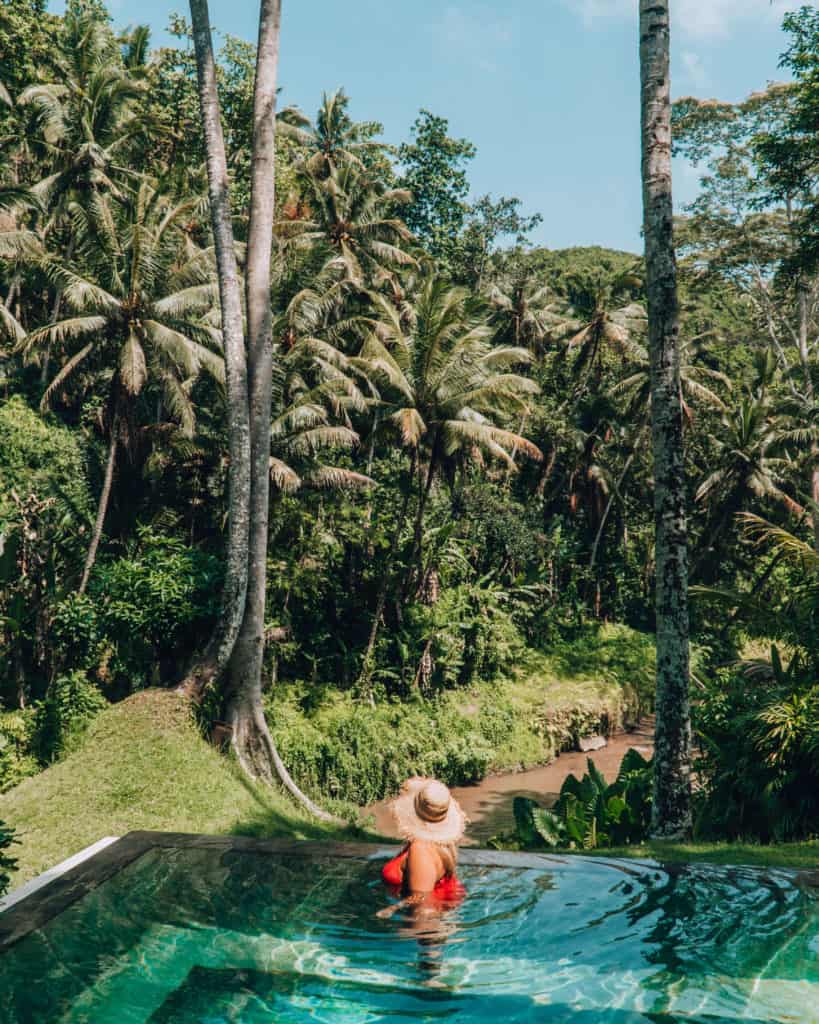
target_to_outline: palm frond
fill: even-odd
[[[313,488],[325,490],[353,490],[375,486],[375,481],[367,475],[343,468],[326,466],[322,466],[306,475],[304,482]]]
[[[119,375],[126,392],[135,396],[140,394],[147,378],[147,369],[145,353],[136,333],[132,330],[129,334],[126,342],[122,350],[119,365]]]
[[[786,529],[776,526],[758,515],[747,512],[737,514],[737,518],[742,524],[745,535],[756,544],[769,543],[784,557],[792,561],[797,561],[809,566],[815,571],[819,570],[819,554],[812,545],[805,542]]]
[[[67,361],[60,369],[45,391],[40,403],[43,410],[49,407],[54,394],[71,376],[74,372],[91,353],[94,347],[93,343],[89,343]]]
[[[271,481],[276,488],[283,493],[288,494],[294,493],[302,486],[302,480],[296,472],[282,460],[271,456],[270,461],[270,471]]]
[[[105,330],[108,320],[102,316],[86,316],[65,319],[55,324],[45,326],[29,333],[18,346],[19,350],[27,354],[44,345],[49,346],[101,334]]]

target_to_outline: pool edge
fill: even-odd
[[[108,846],[119,840],[120,836],[104,837],[67,858],[12,890],[0,899],[0,913],[9,910],[18,903],[27,898],[70,870],[94,856]]]
[[[62,862],[15,891],[4,905],[0,904],[0,954],[62,912],[149,851],[157,849],[207,849],[315,857],[338,857],[371,861],[385,859],[397,852],[398,846],[392,843],[307,841],[283,838],[267,838],[146,831],[132,831],[120,838],[108,837]],[[487,866],[529,868],[545,868],[554,863],[567,864],[566,859],[546,854],[522,853],[470,848],[461,851],[461,863]]]

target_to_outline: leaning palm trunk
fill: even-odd
[[[215,67],[207,0],[190,0],[197,67],[200,105],[204,130],[211,216],[216,254],[221,310],[226,382],[229,449],[229,517],[226,567],[219,622],[204,652],[190,668],[179,689],[199,700],[205,687],[219,678],[226,669],[240,629],[245,607],[247,589],[250,488],[250,434],[241,290],[234,246],[226,155],[220,116]]]
[[[408,484],[401,510],[395,524],[387,554],[387,560],[381,574],[374,613],[367,645],[363,659],[358,681],[358,688],[368,690],[372,672],[374,653],[381,622],[384,612],[394,564],[402,532],[407,522],[413,481],[415,476],[416,455],[413,450],[410,468]]]
[[[622,488],[637,454],[639,446],[642,440],[645,426],[641,426],[620,476],[612,490],[600,521],[593,545],[590,560],[590,570],[594,569],[601,540],[615,500],[620,498]]]
[[[20,287],[21,281],[21,276],[19,272],[13,276],[4,304],[4,305],[7,310],[11,310],[12,305]]]
[[[420,586],[423,573],[423,525],[426,508],[431,491],[437,467],[438,439],[437,434],[431,449],[427,472],[424,479],[419,465],[419,498],[416,515],[412,550],[410,556],[405,597],[409,594],[414,582]]]
[[[102,488],[94,527],[78,591],[80,595],[85,593],[91,572],[95,563],[98,549],[101,538],[110,499],[114,475],[118,442],[118,433],[119,425],[118,416],[115,412],[112,421],[108,455]]]
[[[63,296],[63,288],[59,284],[56,289],[53,303],[51,313],[50,323],[54,324],[58,322],[62,306]],[[48,378],[50,363],[50,346],[46,348],[43,358],[40,377],[41,384],[45,385]],[[70,262],[73,256],[74,244],[73,235],[69,240],[66,252],[66,262]]]
[[[642,169],[651,380],[651,400],[655,493],[656,607],[657,684],[652,831],[656,837],[677,838],[689,835],[692,825],[691,796],[691,737],[689,683],[689,626],[687,596],[687,532],[683,446],[683,415],[680,397],[679,334],[671,177],[671,124],[669,66],[669,0],[640,0],[640,30]]]

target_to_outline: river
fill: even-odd
[[[647,718],[633,731],[612,736],[605,747],[591,753],[571,752],[562,754],[550,764],[523,771],[502,773],[488,776],[478,784],[453,788],[452,793],[462,806],[470,821],[464,845],[484,845],[490,837],[514,827],[513,801],[516,796],[530,797],[545,806],[553,805],[567,774],[582,775],[586,769],[587,758],[591,757],[596,766],[610,782],[616,778],[623,757],[629,748],[635,748],[646,757],[652,753],[654,718]],[[374,815],[376,831],[385,836],[397,837],[386,800],[365,809],[364,815]]]

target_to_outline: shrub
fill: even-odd
[[[8,891],[10,879],[10,872],[15,869],[17,861],[6,852],[15,840],[13,830],[0,819],[0,898]]]
[[[701,784],[697,802],[696,833],[703,838],[752,839],[764,842],[797,840],[819,835],[819,691],[813,666],[797,654],[784,666],[777,648],[772,647],[770,662],[751,662],[706,679],[703,694],[695,707],[695,725],[702,749],[696,768]]]
[[[77,434],[33,412],[18,395],[5,402],[0,401],[0,700],[16,701],[20,693],[30,702],[44,694],[52,667],[50,645],[50,619],[57,596],[71,581],[86,545],[86,535],[91,519],[91,503],[86,478],[84,449]]]
[[[300,708],[297,691],[290,690],[289,698],[268,702],[268,716],[279,751],[299,785],[337,799],[367,805],[395,792],[406,778],[413,775],[432,775],[451,785],[465,784],[483,779],[490,765],[492,749],[476,723],[461,714],[446,699],[412,704],[384,703],[373,707],[357,703],[350,695],[334,694],[308,718]]]
[[[51,684],[43,701],[37,706],[34,725],[34,747],[42,760],[47,761],[59,756],[87,726],[93,717],[107,705],[107,701],[97,687],[90,683],[83,672],[76,670],[68,674],[59,677]]]
[[[55,609],[53,631],[58,661],[64,670],[86,670],[104,684],[111,684],[120,696],[142,686],[161,683],[189,653],[187,648],[196,643],[199,631],[208,624],[218,609],[221,571],[217,560],[180,540],[146,527],[139,527],[136,540],[124,557],[102,560],[95,570],[88,596],[69,595]],[[184,638],[186,649],[179,651]]]
[[[581,780],[569,774],[562,787],[558,801],[551,810],[540,807],[534,800],[519,797],[513,802],[517,829],[511,837],[496,837],[489,844],[497,847],[593,849],[634,844],[644,840],[648,833],[651,815],[652,764],[631,748],[624,757],[616,781],[609,785],[592,761],[588,759],[588,770]]]
[[[0,793],[4,792],[28,777],[37,773],[40,767],[33,750],[34,711],[27,709],[0,713]]]

